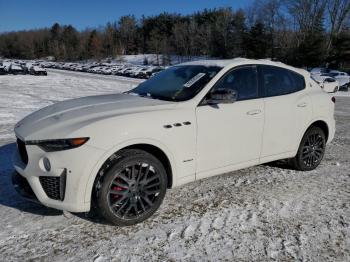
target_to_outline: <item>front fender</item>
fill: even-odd
[[[97,175],[100,169],[110,156],[122,149],[133,145],[140,144],[146,144],[151,145],[157,147],[163,151],[169,159],[172,169],[173,181],[174,186],[179,182],[176,181],[177,177],[177,165],[174,156],[171,152],[168,147],[161,142],[155,139],[151,138],[139,138],[137,139],[132,139],[124,141],[115,145],[111,147],[106,151],[104,153],[96,163],[94,167],[89,175],[88,179],[86,180],[85,191],[85,198],[84,196],[85,203],[91,203],[91,198],[93,187],[94,182]]]

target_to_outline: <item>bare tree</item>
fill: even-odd
[[[344,27],[349,20],[350,14],[350,0],[328,0],[327,6],[329,23],[330,25],[329,39],[327,45],[327,51],[329,52],[332,45],[332,43],[333,39],[337,37],[342,31]]]
[[[282,11],[282,0],[265,0],[261,1],[255,1],[254,8],[249,11],[254,13],[249,14],[251,21],[255,24],[260,23],[264,24],[267,31],[270,36],[269,43],[271,60],[275,57],[276,42],[277,34],[281,32],[286,30],[285,26],[286,26],[284,14]]]
[[[313,34],[315,30],[319,25],[319,21],[323,19],[325,12],[326,5],[328,0],[287,0],[287,5],[289,12],[296,24],[296,28],[295,29],[298,33],[298,43],[302,42],[309,34]]]
[[[121,53],[126,54],[130,54],[135,52],[137,48],[136,44],[137,40],[137,21],[135,17],[133,16],[122,16],[119,21],[118,23],[119,27],[120,41],[120,47],[121,45],[123,52]]]

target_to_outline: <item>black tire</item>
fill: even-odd
[[[120,226],[130,226],[142,222],[154,214],[161,204],[165,196],[167,187],[167,177],[165,169],[160,161],[152,155],[142,150],[132,149],[128,150],[124,150],[116,154],[114,159],[111,165],[106,172],[101,178],[98,184],[96,198],[97,209],[100,214],[111,223]]]
[[[305,133],[299,146],[297,154],[294,158],[289,161],[292,167],[298,170],[305,171],[309,171],[315,169],[319,165],[323,158],[325,152],[326,144],[326,140],[324,131],[320,128],[315,126],[311,126]]]

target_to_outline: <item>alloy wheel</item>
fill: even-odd
[[[134,219],[142,215],[149,210],[156,202],[161,190],[161,184],[160,175],[153,166],[147,163],[134,163],[136,164],[128,165],[116,174],[109,187],[108,196],[108,201],[109,207],[116,216],[123,219]]]
[[[301,158],[306,167],[312,167],[317,166],[322,159],[324,154],[325,148],[325,143],[324,139],[320,134],[316,133],[311,133],[307,138],[304,143],[302,151]]]

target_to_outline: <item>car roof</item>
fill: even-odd
[[[281,62],[272,61],[268,59],[259,59],[257,60],[255,59],[239,58],[235,58],[233,59],[229,59],[215,60],[216,59],[209,60],[200,60],[187,62],[179,64],[180,65],[198,65],[209,66],[230,67],[242,65],[253,64],[269,65],[274,66],[281,67],[298,72],[299,73],[308,76],[310,75],[310,73],[303,69],[293,67],[285,64]]]

